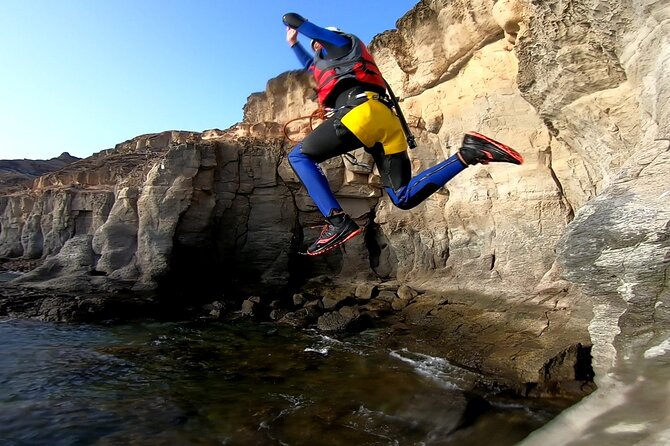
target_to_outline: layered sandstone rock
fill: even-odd
[[[61,169],[69,164],[73,163],[80,160],[80,158],[72,156],[66,151],[57,157],[47,160],[30,160],[26,159],[6,160],[0,160],[0,189],[5,191],[25,189],[31,185],[34,179],[49,172]]]
[[[249,285],[279,287],[323,274],[345,282],[388,279],[410,284],[423,294],[401,310],[408,321],[439,328],[439,336],[450,349],[476,366],[522,382],[538,383],[555,375],[568,379],[591,342],[596,381],[602,388],[546,430],[527,440],[529,444],[579,444],[580,435],[626,433],[633,443],[656,444],[668,437],[666,419],[641,410],[630,428],[624,402],[659,410],[659,398],[667,402],[668,284],[670,213],[668,123],[669,8],[666,2],[602,2],[444,0],[422,1],[398,21],[398,29],[379,34],[369,46],[401,101],[420,146],[410,154],[416,173],[457,152],[464,131],[477,130],[517,148],[527,160],[523,166],[493,165],[470,167],[416,209],[400,212],[381,194],[378,175],[363,165],[371,163],[362,151],[356,155],[363,167],[337,158],[324,163],[323,169],[346,210],[367,226],[366,236],[352,240],[344,251],[308,261],[295,254],[303,240],[317,236],[320,216],[284,159],[290,144],[282,140],[285,121],[310,114],[315,107],[310,77],[300,72],[286,73],[269,81],[267,91],[251,95],[244,111],[244,121],[225,131],[213,130],[201,134],[174,132],[138,137],[88,161],[87,169],[66,171],[40,178],[34,191],[0,197],[0,256],[45,259],[42,265],[19,280],[32,286],[146,290]],[[309,130],[305,120],[287,130],[296,141]],[[598,417],[606,422],[576,429],[575,420]]]

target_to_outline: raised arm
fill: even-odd
[[[304,47],[299,43],[297,38],[298,32],[294,28],[287,27],[286,39],[288,43],[304,69],[307,69],[311,67],[313,63],[313,58],[310,53],[306,51]]]
[[[344,50],[348,50],[351,46],[351,42],[349,38],[337,32],[315,25],[296,13],[288,13],[283,16],[283,21],[286,26],[297,31],[309,38],[320,43],[326,50],[326,52],[334,56],[338,53],[342,53]]]

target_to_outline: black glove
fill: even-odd
[[[291,28],[296,29],[302,25],[307,20],[298,14],[294,13],[288,13],[283,16],[282,20],[285,25]]]

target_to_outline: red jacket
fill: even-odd
[[[338,83],[346,79],[355,79],[364,86],[368,85],[382,90],[386,90],[386,84],[372,56],[362,41],[353,35],[345,34],[352,42],[352,49],[345,55],[335,59],[327,59],[322,57],[320,52],[315,55],[313,67],[317,87],[319,103],[325,106],[335,99],[330,97]]]

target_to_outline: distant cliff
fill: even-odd
[[[399,211],[383,196],[376,171],[335,158],[322,165],[345,209],[366,227],[366,235],[350,241],[345,250],[309,260],[296,255],[301,244],[317,235],[320,216],[284,158],[291,144],[283,139],[282,126],[291,118],[309,114],[315,107],[310,77],[300,72],[285,73],[269,81],[266,91],[250,95],[242,122],[225,131],[171,132],[137,137],[111,150],[39,178],[31,190],[0,196],[0,257],[41,259],[41,265],[12,284],[44,290],[85,291],[199,290],[217,297],[241,285],[259,292],[280,292],[325,274],[341,284],[389,281],[406,284],[421,292],[401,313],[412,323],[438,326],[441,339],[484,370],[503,373],[529,385],[546,380],[576,379],[579,371],[576,347],[590,347],[599,390],[542,432],[527,440],[527,444],[568,444],[576,438],[607,438],[610,426],[627,422],[629,402],[640,422],[626,432],[639,444],[661,444],[668,434],[667,416],[642,398],[648,388],[667,401],[667,365],[670,331],[670,186],[670,80],[669,5],[661,0],[644,2],[483,0],[421,1],[397,22],[397,29],[379,34],[369,45],[379,65],[399,97],[420,146],[409,154],[417,172],[458,151],[464,131],[477,130],[517,148],[527,160],[523,166],[495,165],[470,167],[415,210]],[[307,120],[290,127],[291,138],[298,139],[308,131]],[[365,152],[356,152],[361,164],[371,164]],[[588,423],[606,412],[608,423]]]
[[[0,191],[6,192],[13,188],[22,186],[29,187],[34,179],[46,173],[59,170],[65,166],[81,159],[64,152],[58,157],[47,160],[30,160],[26,159],[6,160],[0,160]]]

